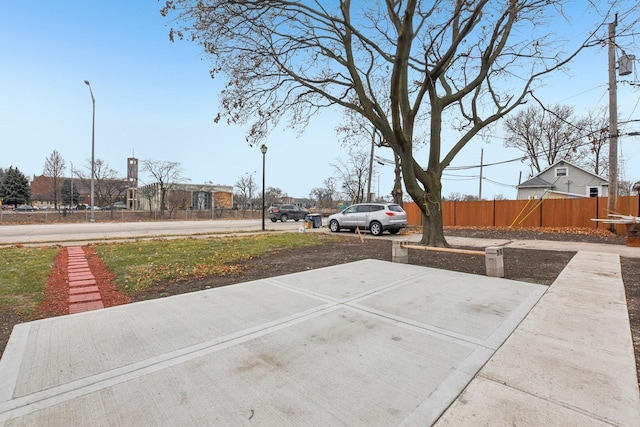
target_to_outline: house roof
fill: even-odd
[[[534,176],[534,177],[517,186],[517,188],[552,188],[553,186],[554,185],[541,178],[537,176]]]
[[[563,159],[558,161],[557,161],[550,165],[546,168],[544,169],[535,176],[537,176],[542,174],[554,167],[565,164],[577,169],[578,169],[594,177],[607,182],[608,184],[608,179],[605,178],[587,170],[570,162],[570,161]]]

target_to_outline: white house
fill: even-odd
[[[544,198],[566,198],[589,197],[603,197],[608,195],[608,180],[571,163],[565,160],[561,160],[549,166],[533,177],[517,186],[517,199]]]

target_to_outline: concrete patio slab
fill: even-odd
[[[196,425],[201,424],[318,425],[430,425],[440,417],[546,291],[544,286],[373,260],[353,263],[172,297],[17,325],[0,362],[0,425],[90,425],[99,424]]]

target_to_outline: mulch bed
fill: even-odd
[[[45,299],[39,307],[35,315],[36,319],[65,315],[69,313],[69,288],[67,268],[68,268],[68,253],[66,248],[61,248],[54,261],[54,265],[48,278],[45,290]],[[113,284],[114,275],[104,265],[102,261],[91,247],[82,247],[83,251],[87,259],[89,266],[96,281],[104,307],[110,307],[128,303],[132,300],[121,293]]]

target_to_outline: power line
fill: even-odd
[[[462,175],[452,174],[444,173],[441,175],[446,176],[456,177],[471,178],[477,178],[480,176],[478,175]]]
[[[507,184],[492,180],[488,178],[484,177],[483,176],[483,180],[487,181],[493,184],[505,187],[513,188],[517,188],[517,185]]]

